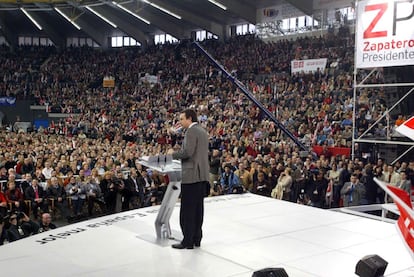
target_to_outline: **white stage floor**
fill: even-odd
[[[323,210],[250,194],[244,194],[209,198],[205,199],[204,237],[200,248],[192,250],[176,250],[169,246],[177,241],[156,242],[154,223],[159,207],[150,207],[99,218],[66,226],[5,245],[0,247],[0,271],[2,276],[161,276],[205,276],[212,277],[221,276],[250,277],[255,270],[267,267],[283,267],[290,277],[330,277],[353,276],[357,262],[366,255],[377,254],[389,263],[384,276],[401,277],[414,276],[414,264],[398,234],[395,225],[332,211]],[[174,235],[181,239],[178,219],[179,211],[179,204],[177,204],[170,221]]]

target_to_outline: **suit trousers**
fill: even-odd
[[[183,236],[182,245],[187,246],[199,245],[201,241],[202,237],[202,229],[204,210],[204,199],[206,187],[206,182],[196,182],[198,183],[184,184],[181,185],[181,197],[180,220],[180,225],[182,230]]]

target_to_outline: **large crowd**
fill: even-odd
[[[251,35],[234,37],[226,41],[209,40],[202,43],[203,47],[230,72],[239,79],[266,108],[307,147],[322,146],[324,150],[318,157],[304,152],[293,142],[248,99],[190,43],[152,46],[147,49],[128,48],[103,51],[90,48],[70,48],[58,51],[52,47],[36,49],[27,46],[12,52],[5,48],[0,49],[0,95],[33,100],[35,105],[43,105],[50,112],[69,114],[65,118],[51,122],[47,128],[40,128],[28,133],[9,129],[0,131],[0,215],[3,219],[0,244],[5,240],[13,241],[13,230],[22,225],[21,238],[39,231],[38,217],[56,215],[70,222],[99,215],[160,204],[169,178],[139,165],[139,157],[161,153],[172,147],[179,147],[183,135],[177,130],[178,112],[189,107],[197,109],[200,122],[210,134],[210,195],[248,192],[322,208],[378,203],[389,200],[373,181],[374,176],[410,192],[414,179],[414,160],[401,161],[391,165],[380,159],[375,160],[357,151],[354,158],[332,155],[328,147],[350,147],[352,139],[353,81],[354,38],[343,28],[338,34],[330,33],[323,37],[305,38],[266,43]],[[360,92],[356,109],[356,132],[361,134],[387,110],[383,89],[370,88]],[[291,59],[328,58],[328,68],[314,73],[290,75],[289,71]],[[368,134],[377,137],[386,136],[386,119]],[[102,88],[103,76],[115,76],[115,88]],[[369,77],[368,82],[375,83],[381,82],[383,77],[380,72]],[[156,82],[143,81],[145,73],[156,77]],[[363,70],[357,78],[365,78]]]

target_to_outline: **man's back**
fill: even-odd
[[[188,129],[184,139],[182,149],[179,151],[173,154],[173,159],[182,159],[182,183],[186,184],[204,181],[209,181],[209,171],[208,148],[209,143],[208,138],[208,134],[200,125],[196,124],[188,128]]]

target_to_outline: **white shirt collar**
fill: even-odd
[[[188,129],[192,127],[198,123],[196,122],[192,122],[188,128]]]

